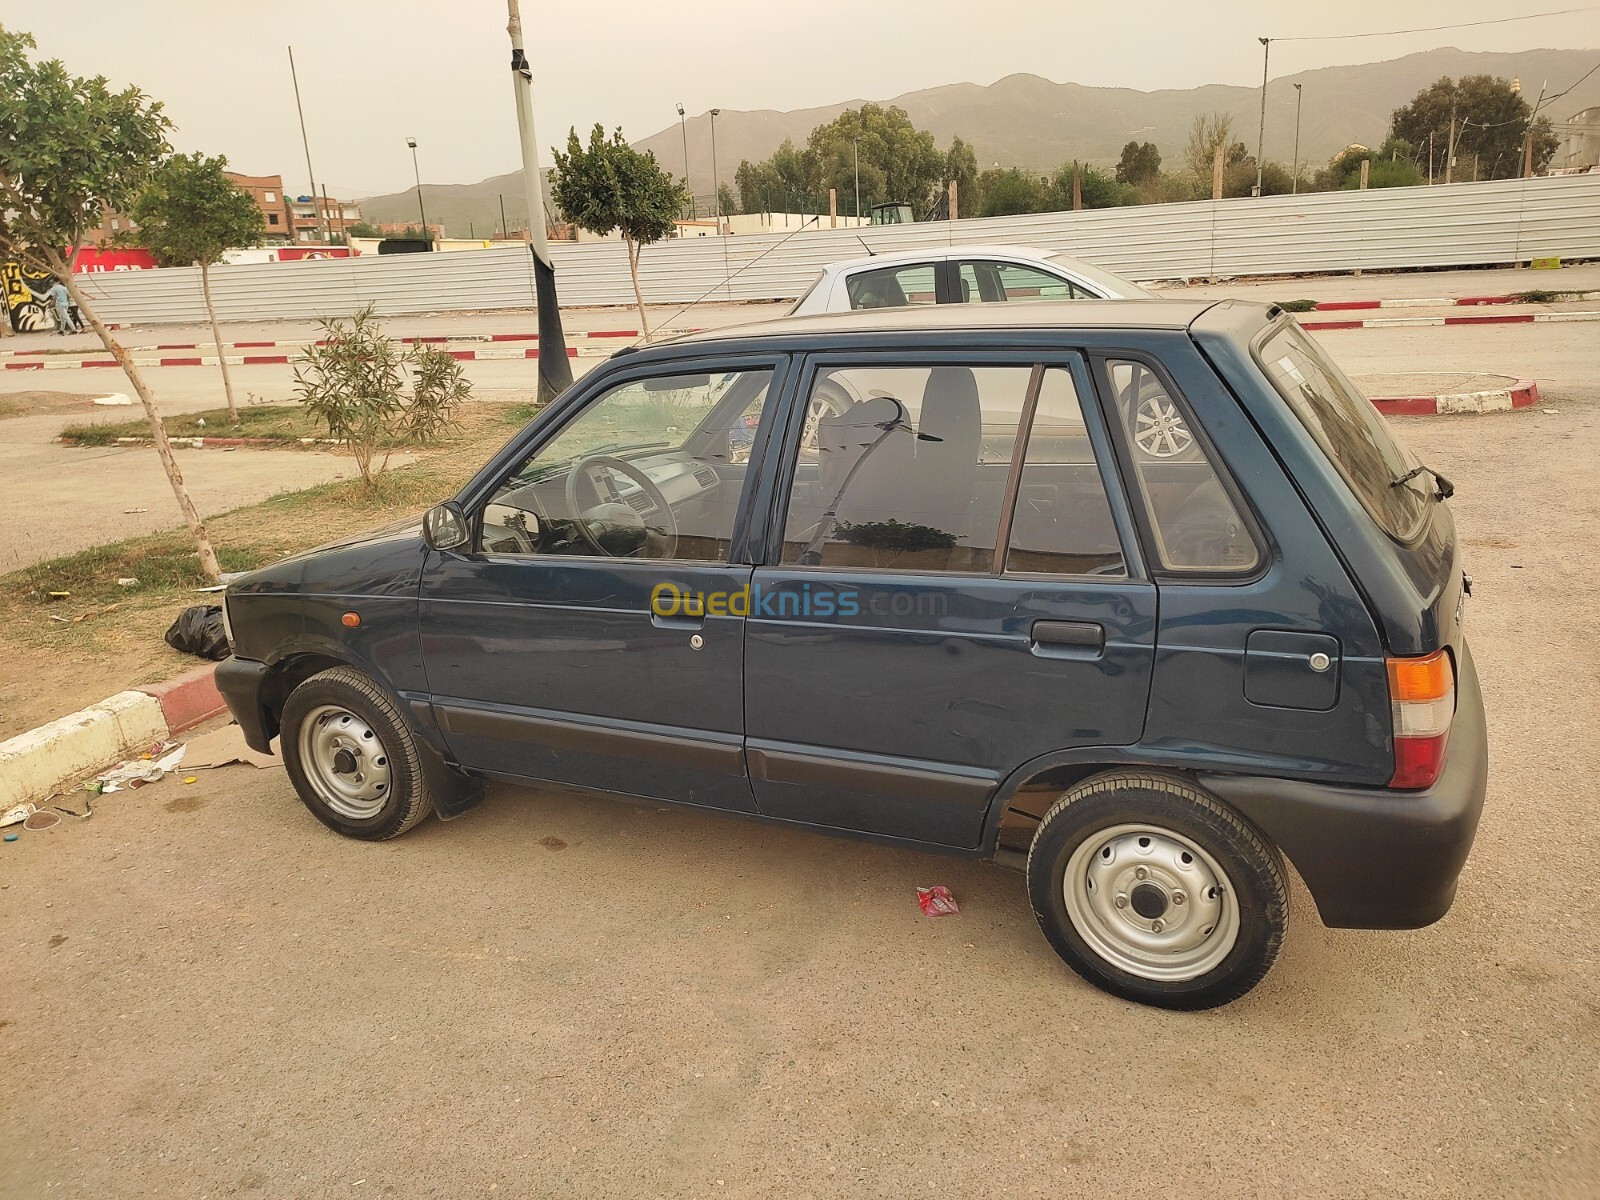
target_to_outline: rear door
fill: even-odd
[[[989,802],[1002,778],[1031,759],[1069,747],[1128,744],[1140,738],[1151,681],[1157,595],[1127,534],[1130,517],[1110,474],[1106,439],[1081,358],[1070,353],[919,353],[818,355],[806,365],[795,412],[825,412],[820,420],[789,422],[765,563],[755,570],[746,647],[747,756],[758,809],[771,816],[958,847],[977,846]]]

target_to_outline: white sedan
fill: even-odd
[[[1044,300],[1153,298],[1151,292],[1108,271],[1076,258],[1025,247],[986,245],[955,245],[875,255],[829,265],[789,311],[797,315],[926,304],[1020,302]]]

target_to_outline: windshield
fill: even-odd
[[[1264,371],[1375,521],[1394,539],[1410,542],[1420,530],[1435,483],[1426,473],[1396,486],[1396,482],[1417,464],[1416,458],[1395,439],[1383,417],[1297,324],[1287,325],[1267,339],[1259,349],[1258,360]]]
[[[1049,255],[1048,261],[1075,275],[1109,297],[1131,299],[1150,299],[1157,298],[1156,294],[1111,272],[1064,254]]]

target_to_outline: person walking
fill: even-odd
[[[56,311],[56,321],[59,334],[63,336],[83,331],[82,322],[77,317],[68,290],[61,281],[56,279],[46,294],[53,303]]]

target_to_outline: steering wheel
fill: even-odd
[[[649,530],[646,518],[656,515],[666,523],[664,552],[648,557],[671,558],[676,554],[679,532],[675,514],[659,488],[643,470],[624,460],[606,455],[596,455],[577,460],[567,475],[564,488],[566,504],[584,541],[601,556],[617,557],[600,541],[581,512],[578,490],[580,480],[587,478],[605,506],[619,504]],[[651,507],[640,513],[624,501],[607,499],[616,492],[611,479],[612,474],[621,474],[636,484],[651,502]]]

